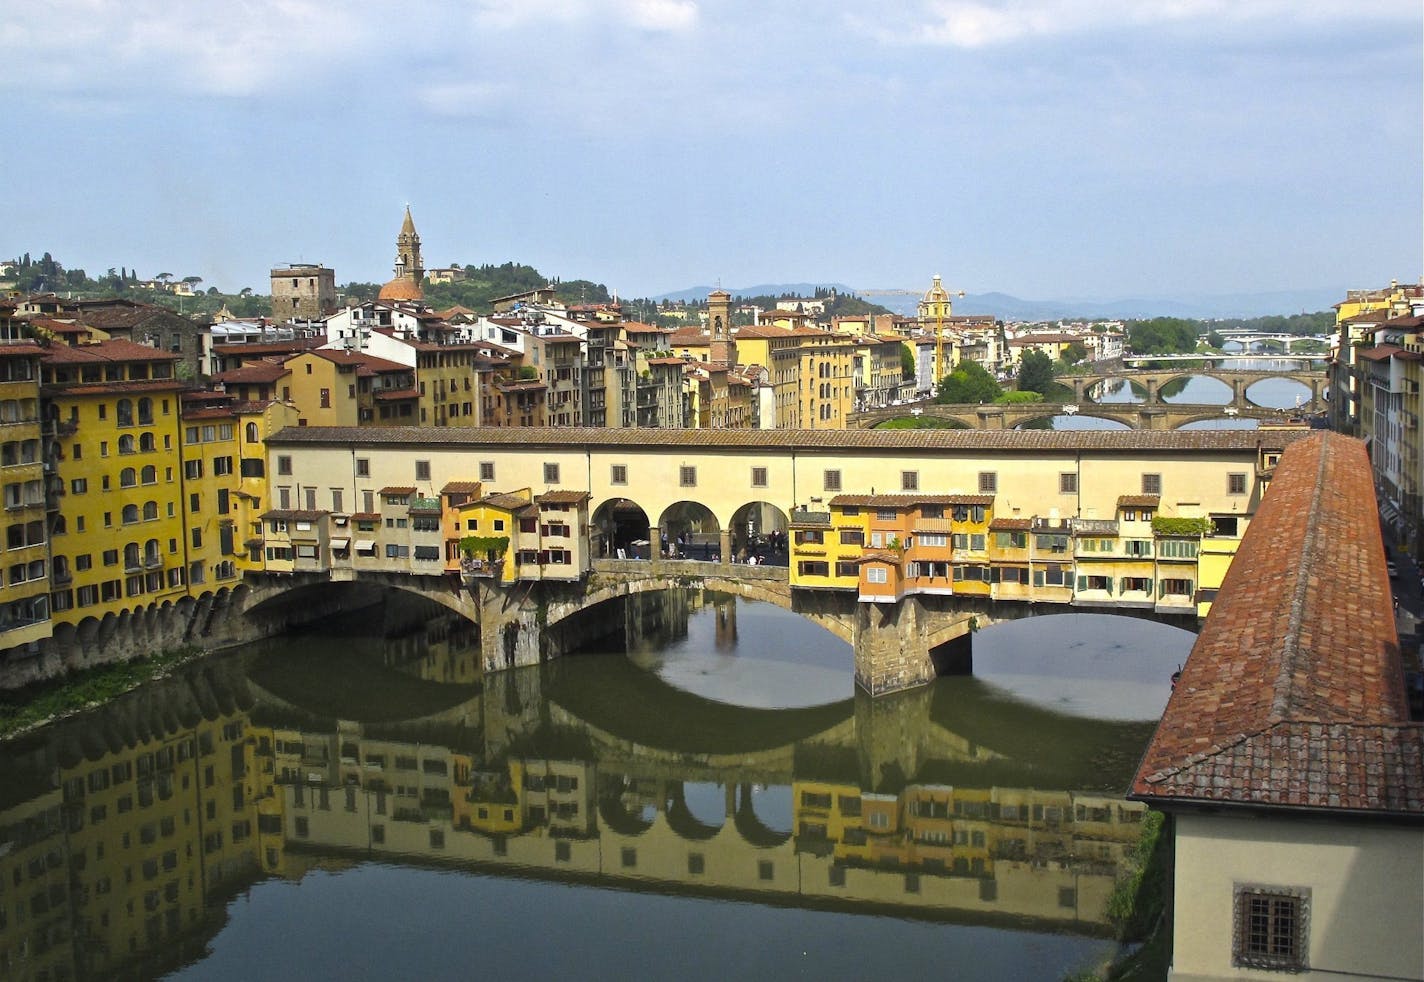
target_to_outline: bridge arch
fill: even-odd
[[[623,497],[614,497],[603,502],[594,510],[591,521],[598,541],[593,546],[595,554],[611,557],[620,555],[619,550],[623,550],[622,555],[634,555],[634,542],[648,542],[651,523],[643,507],[631,499]]]
[[[775,848],[790,840],[794,830],[788,829],[784,832],[773,828],[757,813],[752,784],[743,783],[737,787],[736,804],[733,816],[734,824],[744,841],[755,847],[764,849]],[[784,791],[789,794],[791,790],[789,786]]]
[[[669,504],[660,517],[658,523],[665,549],[674,550],[675,555],[697,558],[711,558],[714,554],[720,557],[722,524],[712,510],[699,501],[684,499]]]
[[[673,782],[668,785],[665,803],[665,812],[668,825],[678,836],[689,841],[699,842],[708,841],[716,837],[722,830],[722,824],[712,825],[693,811],[688,802],[686,785],[682,782]]]
[[[731,535],[733,554],[740,561],[745,558],[742,551],[765,558],[770,552],[772,535],[784,536],[789,528],[789,517],[780,507],[765,501],[751,501],[742,505],[733,512],[729,524]]]
[[[1045,404],[1040,414],[1026,417],[1016,422],[1012,428],[1018,430],[1044,428],[1051,428],[1052,421],[1058,416],[1070,416],[1106,420],[1118,424],[1127,429],[1133,429],[1136,417],[1112,411],[1107,404],[1086,403],[1083,407],[1075,407],[1077,411],[1065,414],[1063,406],[1056,404]]]
[[[647,571],[637,570],[637,575],[629,575],[633,561],[629,559],[628,566],[612,561],[614,576],[599,576],[597,565],[577,602],[555,602],[547,605],[545,622],[548,627],[556,627],[564,620],[587,611],[604,602],[632,595],[678,588],[693,588],[734,595],[743,599],[768,603],[798,614],[824,628],[842,641],[854,644],[853,620],[797,602],[790,588],[784,568],[733,566],[727,569],[701,561],[667,561],[656,564],[647,563]]]

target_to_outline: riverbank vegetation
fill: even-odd
[[[1065,982],[1159,982],[1167,977],[1171,947],[1171,925],[1166,915],[1171,845],[1164,814],[1151,810],[1145,818],[1140,838],[1124,859],[1122,869],[1107,903],[1107,916],[1119,941],[1124,945],[1123,955],[1096,971],[1073,975]]]
[[[199,654],[201,649],[186,647],[156,654],[145,659],[101,665],[0,693],[0,741],[59,717],[99,705],[162,675]]]

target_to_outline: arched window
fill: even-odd
[[[156,448],[155,438],[153,434],[145,432],[140,435],[139,442],[139,449],[143,452],[153,452]]]
[[[123,507],[122,512],[122,524],[132,524],[139,522],[139,507],[135,504],[128,504]]]
[[[58,581],[63,581],[70,578],[68,557],[63,555],[55,555],[52,560],[52,573],[54,578]]]
[[[118,452],[121,454],[131,454],[135,452],[135,443],[132,435],[127,434],[120,436],[118,442]]]
[[[120,471],[120,487],[125,488],[134,487],[137,482],[137,473],[134,468],[126,467]]]
[[[157,474],[155,465],[146,465],[142,468],[140,479],[141,483],[145,485],[157,484]]]
[[[124,563],[125,569],[130,570],[139,568],[140,564],[140,549],[138,543],[130,543],[125,545],[124,550]]]
[[[133,404],[131,400],[127,399],[121,399],[117,401],[116,410],[116,421],[118,426],[125,427],[134,426],[134,419]]]
[[[143,508],[143,517],[144,521],[153,521],[158,519],[158,504],[154,501],[149,501],[144,503]]]
[[[246,438],[247,442],[254,443],[258,442],[259,438],[259,434],[258,425],[254,422],[248,422],[245,428]]]
[[[151,398],[143,397],[138,400],[138,421],[140,425],[153,425],[153,403]]]
[[[158,539],[149,539],[145,545],[144,551],[146,564],[153,565],[158,565],[161,561]]]

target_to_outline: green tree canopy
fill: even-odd
[[[1021,391],[1031,391],[1046,395],[1054,381],[1053,361],[1048,355],[1036,349],[1031,349],[1024,352],[1020,360],[1020,365],[1017,381],[1017,388]]]
[[[1002,394],[1002,388],[984,368],[976,362],[966,360],[959,363],[950,374],[941,379],[935,399],[938,404],[967,404],[992,402]]]

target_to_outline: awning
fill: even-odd
[[[334,538],[330,540],[330,547],[336,551],[346,551],[349,547],[351,541],[347,538]]]
[[[357,552],[373,552],[375,549],[375,544],[373,540],[357,540],[355,544]]]

